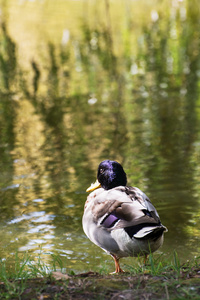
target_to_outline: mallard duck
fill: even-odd
[[[146,257],[150,253],[156,251],[163,243],[163,233],[168,230],[162,225],[158,214],[155,208],[152,204],[149,199],[139,188],[127,186],[127,178],[123,168],[118,162],[109,160],[104,160],[99,165],[97,173],[97,181],[88,188],[86,192],[91,192],[87,198],[84,209],[83,220],[82,218],[83,229],[88,238],[95,244],[100,247],[112,256],[115,262],[115,273],[124,272],[120,267],[119,259],[123,257],[142,255]]]

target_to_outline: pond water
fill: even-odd
[[[51,267],[55,256],[59,257],[68,271],[84,271],[99,267],[112,271],[114,266],[111,258],[89,241],[83,232],[81,222],[84,204],[87,196],[86,189],[96,178],[96,170],[101,160],[112,159],[121,162],[128,176],[128,184],[138,187],[147,194],[157,209],[163,223],[168,229],[163,247],[157,252],[167,257],[175,250],[182,261],[199,255],[200,251],[200,25],[200,4],[193,5],[189,1],[147,1],[110,1],[54,1],[24,1],[1,1],[0,58],[0,208],[1,241],[0,258],[11,266],[14,262],[16,253],[22,254],[27,253],[35,259],[41,258],[44,263]],[[123,259],[124,264],[134,264],[134,259]]]

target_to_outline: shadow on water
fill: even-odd
[[[1,102],[0,124],[1,128],[0,147],[0,164],[3,171],[1,185],[1,209],[4,221],[5,249],[3,255],[7,256],[17,248],[21,251],[29,250],[36,254],[41,243],[49,253],[60,253],[70,260],[69,265],[75,268],[79,268],[81,258],[84,266],[95,256],[95,250],[84,236],[81,227],[81,216],[86,195],[85,190],[90,182],[94,181],[97,166],[100,160],[107,158],[116,159],[122,162],[127,172],[130,185],[137,186],[146,192],[159,211],[163,224],[168,227],[164,249],[170,250],[171,244],[185,251],[185,240],[190,240],[188,247],[193,254],[198,250],[195,244],[196,237],[193,233],[194,208],[199,212],[199,202],[197,192],[198,173],[197,168],[199,161],[198,150],[195,145],[199,145],[199,117],[198,113],[200,60],[199,45],[200,37],[199,24],[199,11],[189,4],[184,15],[178,7],[171,10],[167,19],[161,16],[143,29],[137,45],[138,53],[135,57],[131,52],[131,45],[126,44],[120,53],[116,51],[117,47],[114,30],[110,18],[109,2],[107,1],[106,23],[97,23],[91,28],[87,22],[83,22],[80,31],[81,38],[64,45],[47,44],[46,60],[43,64],[35,59],[31,61],[28,75],[17,61],[16,46],[7,32],[6,24],[2,25],[0,38],[3,45],[0,50]],[[134,33],[133,26],[129,26],[127,34],[130,40]],[[22,131],[24,121],[31,131]],[[27,120],[23,111],[27,107]],[[9,231],[13,236],[11,245]]]

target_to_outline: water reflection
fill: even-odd
[[[93,266],[102,264],[106,257],[102,252],[89,242],[83,233],[81,222],[83,207],[86,197],[85,189],[94,180],[98,163],[104,158],[117,159],[122,163],[127,172],[130,185],[138,186],[148,195],[157,208],[163,222],[169,230],[165,237],[165,243],[161,251],[168,254],[175,248],[183,259],[199,253],[199,217],[200,213],[199,190],[200,173],[199,168],[199,90],[200,58],[199,47],[200,33],[198,25],[199,11],[192,5],[180,2],[177,6],[172,5],[166,14],[155,13],[151,22],[144,22],[141,32],[136,34],[131,19],[128,27],[123,27],[126,43],[121,43],[120,35],[115,28],[110,8],[106,7],[107,15],[105,24],[96,23],[92,25],[86,20],[78,28],[80,38],[70,37],[68,42],[60,45],[47,41],[44,60],[31,59],[27,73],[20,64],[16,52],[17,45],[9,35],[6,23],[2,25],[0,38],[3,46],[0,50],[0,75],[3,79],[0,84],[1,101],[0,106],[0,153],[1,179],[0,183],[1,227],[1,239],[3,243],[0,257],[12,259],[16,250],[42,256],[47,263],[52,264],[52,255],[59,254],[69,269],[86,270]],[[137,34],[138,44],[131,44]]]
[[[153,24],[151,30],[145,29],[144,49],[140,56],[144,56],[147,70],[145,76],[152,74],[155,84],[148,87],[149,94],[148,105],[145,116],[145,120],[148,120],[148,128],[146,128],[145,133],[148,138],[148,145],[146,148],[146,158],[150,160],[152,167],[148,169],[145,177],[150,178],[153,183],[149,188],[159,201],[159,196],[166,204],[167,215],[161,215],[164,223],[168,221],[170,215],[169,230],[169,239],[174,239],[173,235],[178,237],[174,240],[177,245],[183,244],[190,239],[191,230],[187,230],[191,221],[194,207],[199,211],[199,204],[198,197],[195,192],[195,184],[194,173],[195,167],[192,163],[194,152],[194,143],[197,137],[198,127],[196,107],[199,99],[198,92],[199,77],[198,77],[200,57],[199,52],[194,41],[196,37],[191,34],[191,29],[198,20],[198,13],[192,9],[188,11],[187,20],[181,28],[182,20],[177,17],[180,11],[176,10],[176,15],[172,14],[165,26],[161,27],[159,21]],[[173,36],[174,43],[170,42],[169,37],[165,35],[167,28],[171,32],[176,31],[176,36]],[[187,62],[187,71],[184,63]],[[177,28],[181,29],[180,30],[178,35]],[[145,50],[148,46],[148,54]],[[192,16],[192,22],[189,21]],[[177,48],[173,47],[177,44]]]

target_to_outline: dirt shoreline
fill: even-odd
[[[53,272],[49,278],[39,278],[27,279],[24,283],[23,280],[14,281],[10,281],[10,285],[14,285],[19,288],[23,285],[24,288],[20,296],[9,298],[9,289],[7,293],[6,291],[8,283],[0,282],[0,295],[5,295],[0,299],[17,299],[25,300],[36,299],[40,300],[47,299],[101,299],[109,299],[113,300],[124,299],[163,299],[200,299],[200,266],[188,271],[189,270],[182,271],[177,277],[177,273],[173,270],[165,272],[159,275],[144,274],[134,275],[128,273],[107,275],[103,275],[93,272],[83,273],[72,276],[58,272]]]

